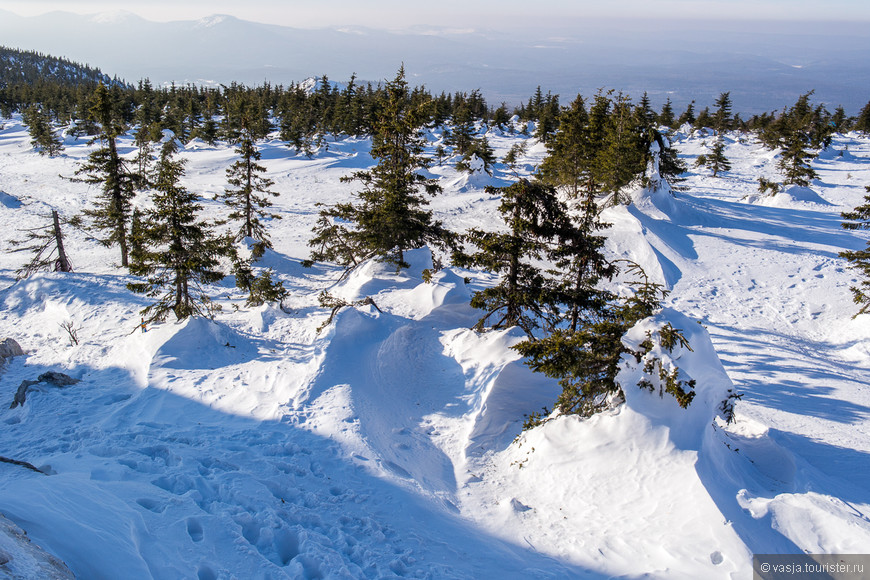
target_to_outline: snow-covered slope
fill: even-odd
[[[638,192],[633,205],[608,209],[608,252],[637,262],[672,291],[661,317],[684,331],[693,349],[670,354],[697,384],[697,398],[686,411],[650,392],[629,389],[625,405],[587,421],[563,416],[519,437],[523,415],[552,404],[559,390],[555,382],[530,372],[510,347],[523,337],[514,330],[479,334],[468,329],[477,318],[467,303],[471,292],[490,281],[488,274],[444,268],[427,284],[420,278],[433,259],[426,248],[409,253],[410,269],[398,275],[381,263],[365,263],[344,280],[333,266],[301,267],[317,203],[346,200],[354,188],[338,178],[372,163],[367,140],[341,139],[308,159],[271,140],[262,149],[283,218],[267,224],[276,247],[263,258],[291,292],[283,305],[249,308],[230,282],[210,290],[223,309],[214,322],[197,319],[137,329],[144,298],[129,292],[116,250],[97,245],[86,232],[69,230],[65,241],[76,272],[42,274],[14,281],[25,256],[8,252],[17,230],[42,225],[50,208],[69,216],[87,207],[94,192],[58,176],[71,176],[89,146],[68,139],[64,156],[52,160],[35,154],[18,119],[0,129],[0,337],[15,337],[28,354],[11,360],[0,376],[0,455],[31,462],[48,476],[0,462],[0,511],[82,578],[186,578],[748,578],[752,553],[861,553],[870,545],[870,328],[865,317],[854,319],[848,287],[856,278],[836,253],[864,246],[862,236],[841,230],[839,212],[857,205],[870,178],[870,139],[841,135],[815,165],[821,179],[807,191],[794,191],[773,200],[754,197],[757,175],[774,176],[774,155],[751,140],[727,143],[733,170],[719,178],[690,173],[685,193]],[[482,191],[485,185],[511,182],[505,167],[468,180],[449,163],[430,170],[446,190],[431,202],[438,218],[454,229],[496,226],[497,198]],[[188,186],[208,199],[224,188],[224,170],[233,160],[233,148],[193,142],[185,148]],[[63,389],[40,385],[22,407],[7,409],[19,384],[52,369],[81,380]],[[345,309],[319,334],[315,331],[329,315],[315,300],[322,289],[350,301],[370,296],[376,305]],[[732,387],[743,394],[732,425],[722,422],[718,405]],[[706,150],[702,137],[688,136],[675,144],[688,159]],[[488,135],[499,157],[522,136],[505,133]],[[527,175],[546,153],[534,143],[519,165]],[[78,328],[79,345],[70,345],[61,322]],[[220,204],[204,200],[207,215],[223,215]],[[634,331],[639,341],[657,322],[651,319]]]

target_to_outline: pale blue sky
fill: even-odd
[[[619,1],[585,0],[547,0],[543,3],[524,0],[429,0],[422,2],[411,0],[281,0],[187,0],[182,1],[162,0],[0,0],[0,8],[28,16],[59,9],[78,13],[90,13],[123,9],[152,20],[162,21],[197,18],[217,13],[228,14],[244,19],[290,26],[310,27],[352,24],[382,28],[392,28],[426,24],[463,28],[511,24],[562,25],[574,18],[607,17],[645,17],[720,19],[820,20],[870,21],[870,0],[623,0]]]

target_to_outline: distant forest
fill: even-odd
[[[211,87],[189,85],[154,87],[147,78],[132,85],[85,65],[33,52],[0,47],[0,114],[6,117],[35,105],[57,125],[69,126],[72,132],[93,136],[97,131],[88,113],[94,89],[101,83],[109,88],[116,118],[130,127],[147,128],[156,140],[163,129],[171,129],[183,142],[195,137],[211,143],[219,139],[234,142],[244,124],[258,140],[279,129],[281,138],[300,151],[306,151],[322,142],[326,135],[371,136],[372,125],[384,96],[383,84],[360,83],[353,77],[341,83],[331,83],[325,75],[315,83],[249,86],[233,83],[229,86]],[[535,121],[535,136],[546,143],[557,133],[561,117],[573,107],[560,103],[560,95],[539,89],[518,107],[488,104],[479,91],[434,94],[423,85],[409,91],[412,105],[426,105],[426,124],[436,126],[451,122],[456,127],[476,122],[505,128],[514,114],[523,122]],[[687,123],[697,128],[711,126],[711,108],[691,103],[685,111],[674,111],[669,99],[659,111],[653,111],[645,93],[634,103],[628,94],[603,92],[583,100],[591,104],[602,95],[623,108],[627,105],[642,119],[662,127],[677,128]],[[827,126],[837,133],[852,130],[870,131],[870,106],[869,102],[857,117],[848,117],[841,106],[830,112],[822,105],[812,111],[814,124]],[[786,110],[743,117],[738,113],[730,117],[729,130],[761,132],[773,126]]]

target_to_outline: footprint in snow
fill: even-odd
[[[204,536],[204,532],[201,524],[198,518],[191,517],[187,519],[187,530],[190,537],[194,542],[201,542]]]
[[[166,505],[156,500],[148,498],[141,498],[136,500],[137,504],[146,509],[155,513],[162,513],[166,509]]]

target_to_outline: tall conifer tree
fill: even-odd
[[[583,193],[587,197],[596,193],[598,188],[596,182],[593,165],[597,143],[592,142],[589,114],[587,112],[584,99],[579,95],[563,113],[558,132],[547,144],[548,155],[540,165],[540,179],[546,183],[564,191],[572,198],[579,198]]]
[[[271,207],[270,196],[275,198],[278,194],[268,189],[275,183],[263,175],[267,169],[259,163],[261,155],[249,130],[243,129],[240,135],[238,145],[235,152],[241,157],[226,170],[227,179],[230,187],[217,196],[232,210],[228,219],[240,222],[240,228],[236,236],[237,240],[247,237],[255,239],[261,247],[271,248],[271,242],[260,219],[267,218],[280,219],[281,216],[267,212],[267,208]]]
[[[604,191],[610,194],[610,204],[615,205],[625,202],[621,194],[622,189],[626,187],[642,176],[646,168],[646,158],[648,150],[644,140],[645,132],[643,128],[638,126],[638,120],[632,108],[630,98],[620,93],[615,99],[607,122],[604,145],[597,157],[597,163]]]
[[[422,208],[429,203],[424,195],[434,195],[441,190],[436,180],[424,176],[419,171],[429,166],[430,162],[423,154],[425,142],[420,129],[427,116],[423,107],[411,105],[403,65],[394,80],[386,84],[382,101],[375,124],[371,154],[378,162],[372,170],[356,172],[342,180],[362,182],[363,188],[356,195],[358,202],[339,204],[321,210],[321,218],[314,230],[315,236],[309,243],[320,250],[313,258],[330,255],[348,257],[344,250],[333,252],[334,248],[355,248],[363,251],[365,255],[377,255],[401,268],[409,266],[404,259],[404,251],[432,243],[442,245],[450,236],[440,223],[433,220],[431,212]],[[335,218],[352,223],[352,228],[333,227]]]
[[[870,102],[868,102],[861,110],[857,118],[853,127],[854,130],[866,134],[870,134]]]
[[[156,302],[141,311],[147,321],[164,320],[171,311],[178,320],[197,315],[202,317],[212,312],[211,301],[202,286],[221,280],[225,274],[219,270],[219,257],[228,253],[228,241],[212,234],[210,226],[196,217],[200,208],[198,196],[179,184],[184,172],[184,161],[173,158],[178,150],[174,139],[164,144],[155,169],[153,207],[146,215],[137,237],[141,235],[143,240],[137,240],[136,262],[131,265],[131,273],[145,278],[144,282],[127,284],[131,290],[156,298]]]
[[[454,253],[454,263],[460,266],[480,268],[501,275],[498,285],[474,293],[471,302],[472,306],[485,312],[475,327],[479,330],[518,326],[529,334],[553,311],[558,298],[553,282],[537,263],[543,259],[555,259],[554,248],[573,231],[566,207],[557,198],[555,189],[540,182],[523,179],[505,188],[487,188],[489,194],[500,194],[502,199],[499,211],[508,230],[502,233],[473,229],[466,233],[466,240],[478,248],[472,255],[462,252]]]
[[[657,121],[659,125],[667,127],[669,129],[673,129],[675,124],[675,117],[670,97],[668,98],[662,108],[661,112],[659,113]]]
[[[52,127],[50,116],[44,112],[42,107],[38,105],[31,105],[24,111],[23,120],[28,127],[29,132],[31,136],[31,143],[36,150],[42,155],[47,155],[50,157],[54,157],[60,154],[63,149],[63,145],[60,139],[55,133]]]
[[[732,104],[730,96],[730,92],[723,92],[714,103],[717,108],[711,119],[711,127],[720,134],[731,130],[733,122],[732,111]]]
[[[121,267],[128,267],[128,247],[127,238],[132,209],[131,201],[134,196],[138,178],[137,174],[129,169],[127,162],[119,156],[116,140],[123,130],[123,126],[115,114],[109,91],[101,83],[94,92],[90,114],[100,125],[100,147],[91,153],[86,161],[77,171],[78,179],[86,183],[100,186],[102,190],[95,203],[95,207],[83,212],[93,219],[93,227],[107,233],[101,241],[106,246],[118,245],[121,252]]]

